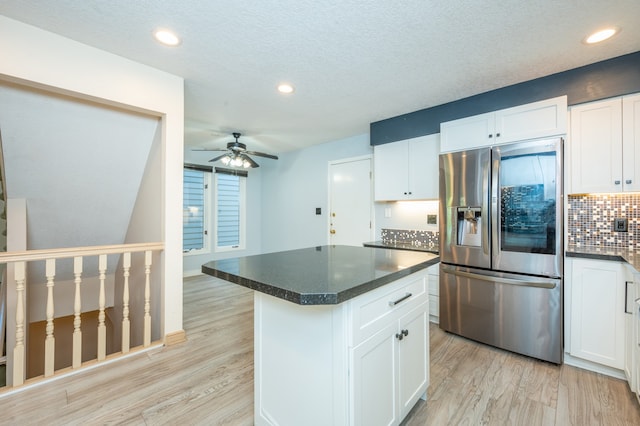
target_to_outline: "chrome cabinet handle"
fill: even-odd
[[[394,301],[390,301],[388,302],[389,306],[394,306],[398,304],[411,297],[412,295],[412,293],[406,293],[404,296]]]
[[[625,314],[633,314],[633,311],[629,311],[627,310],[628,304],[628,293],[629,284],[633,284],[635,282],[631,281],[625,281],[625,286],[624,311]]]

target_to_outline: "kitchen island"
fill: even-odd
[[[203,272],[255,290],[254,297],[254,341],[255,425],[352,425],[399,424],[420,397],[425,397],[428,384],[428,300],[426,268],[440,260],[435,254],[365,247],[333,246],[321,246],[296,250],[208,262],[202,268]]]

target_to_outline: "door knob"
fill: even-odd
[[[334,234],[337,232],[333,229],[331,229],[330,232],[330,234]]]

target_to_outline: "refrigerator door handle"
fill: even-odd
[[[474,279],[496,283],[529,287],[552,289],[556,287],[556,284],[552,282],[537,280],[534,278],[530,280],[524,280],[485,275],[456,270],[450,268],[446,268],[443,264],[442,270],[447,273],[461,277]]]

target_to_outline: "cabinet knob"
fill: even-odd
[[[625,180],[625,184],[631,184],[632,182],[632,180],[628,179],[629,180]]]
[[[498,133],[497,132],[496,137],[500,137],[500,133]]]
[[[402,333],[396,333],[395,337],[399,340],[403,340],[404,336]]]
[[[406,192],[404,192],[404,195],[408,195],[408,193]]]
[[[614,183],[616,185],[618,185],[622,182],[619,180],[615,180]]]
[[[493,137],[493,134],[489,134],[488,137],[491,138]]]
[[[407,329],[402,330],[401,332],[405,337],[408,336],[409,333]]]

